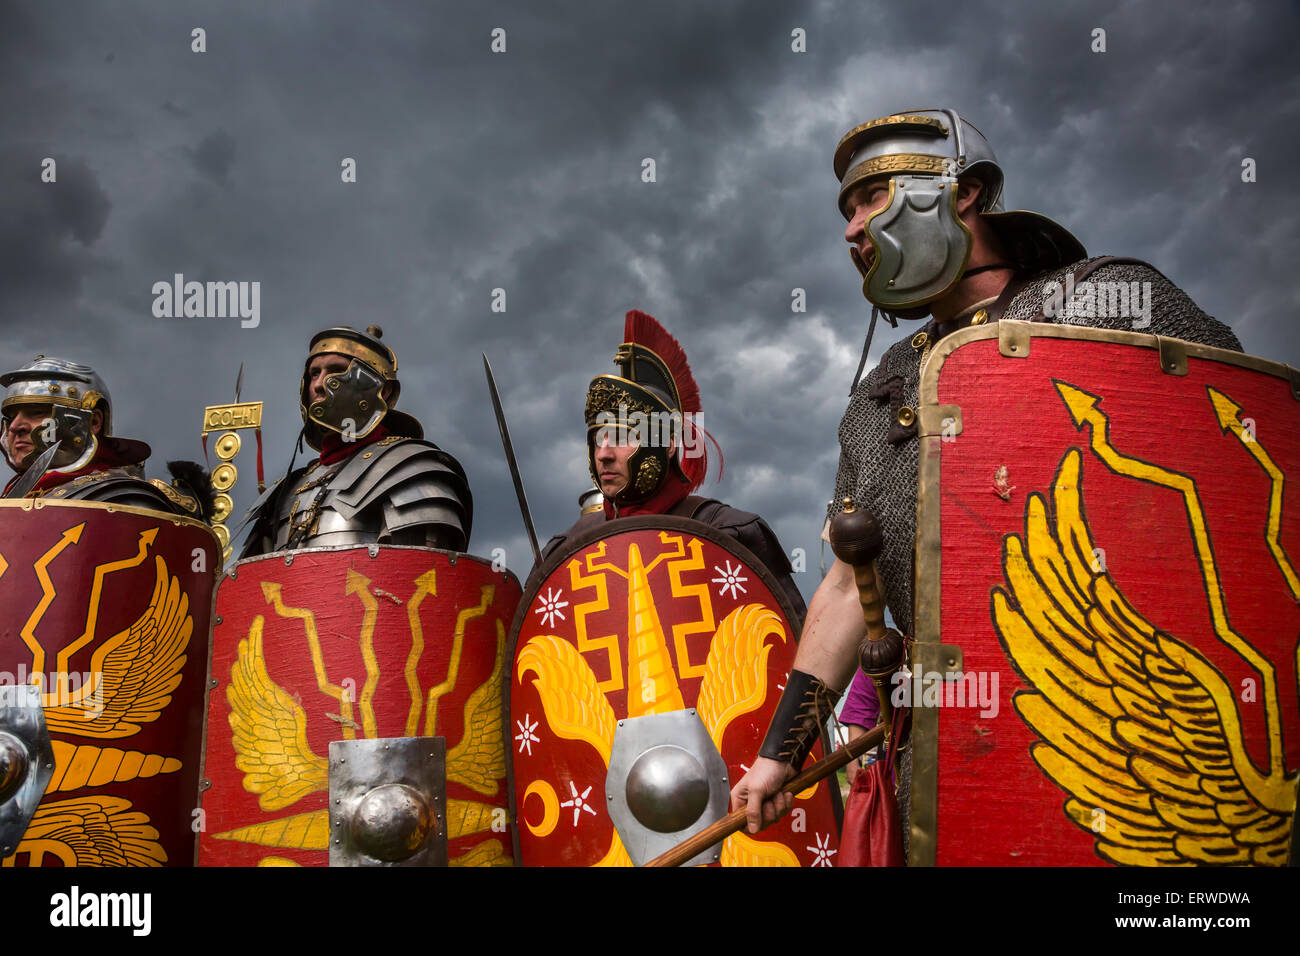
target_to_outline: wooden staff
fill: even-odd
[[[735,811],[645,864],[645,867],[678,867],[746,826],[746,810],[742,808]],[[880,744],[885,738],[885,725],[879,726],[820,760],[787,783],[781,792],[794,794],[799,793],[833,774],[848,763]]]
[[[890,746],[889,732],[893,714],[891,694],[894,674],[902,664],[904,652],[903,636],[884,624],[884,607],[874,569],[874,562],[883,550],[883,537],[879,524],[867,508],[854,508],[851,498],[844,498],[842,512],[832,518],[829,537],[835,556],[853,568],[867,633],[859,649],[861,668],[875,686],[879,703],[880,724],[885,730],[885,747]]]

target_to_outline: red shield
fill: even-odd
[[[55,772],[16,850],[3,865],[124,866],[191,865],[194,845],[193,823],[199,776],[203,684],[212,589],[219,558],[218,544],[206,525],[141,509],[93,503],[26,501],[0,501],[0,667],[7,683],[41,683],[46,723],[54,745]]]
[[[239,561],[218,585],[204,760],[204,828],[199,841],[199,865],[326,865],[328,861],[328,757],[330,741],[366,738],[436,736],[445,738],[448,853],[451,865],[511,865],[512,851],[507,825],[505,756],[501,735],[501,675],[506,629],[520,599],[517,579],[480,559],[421,548],[364,546],[296,551]]]
[[[735,782],[754,759],[791,667],[796,647],[790,612],[773,577],[737,542],[705,525],[682,518],[655,516],[611,521],[567,543],[536,576],[513,625],[509,699],[511,779],[521,860],[525,865],[631,865],[606,808],[605,782],[617,720],[694,707]],[[722,846],[722,865],[833,865],[838,851],[838,795],[824,782],[797,797],[795,813],[756,836],[735,834]]]
[[[1300,387],[1293,370],[1244,355],[1130,333],[1008,322],[954,334],[932,354],[922,379],[916,673],[905,695],[915,708],[912,862],[945,864],[1090,865],[1283,864],[1287,859],[1300,755],[1296,652],[1300,623],[1300,513],[1288,499],[1287,478],[1300,475]]]

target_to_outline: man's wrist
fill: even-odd
[[[763,757],[787,764],[797,771],[801,768],[809,753],[820,738],[824,724],[832,713],[840,695],[817,677],[797,670],[792,670],[759,754]]]

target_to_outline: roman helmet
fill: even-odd
[[[142,463],[152,452],[145,442],[113,436],[111,399],[105,382],[91,367],[64,359],[42,356],[23,366],[0,376],[0,385],[5,389],[0,404],[1,427],[0,446],[10,466],[20,471],[57,441],[60,445],[48,469],[52,472],[71,473],[86,467],[102,447],[113,456],[113,466],[127,466]],[[10,422],[18,406],[49,407],[49,417],[30,432],[34,450],[18,462],[10,455],[8,434]],[[93,415],[97,409],[103,414],[99,436],[92,429]]]
[[[617,432],[619,444],[636,439],[639,447],[628,458],[629,484],[611,499],[618,505],[642,503],[654,495],[670,473],[685,481],[692,492],[702,484],[708,470],[704,438],[712,439],[698,421],[701,406],[699,391],[681,345],[652,317],[636,310],[626,313],[624,339],[613,358],[619,373],[596,376],[589,385],[585,409],[589,469],[598,487],[595,457],[598,435],[607,428]],[[670,445],[676,445],[670,456]]]
[[[867,220],[865,227],[876,256],[868,269],[855,248],[850,253],[863,278],[863,296],[887,314],[911,319],[927,314],[925,305],[946,295],[964,276],[972,245],[971,232],[957,216],[957,180],[970,176],[981,182],[980,213],[989,222],[1011,261],[1022,274],[1034,275],[1086,258],[1084,247],[1064,227],[1041,215],[1026,211],[1005,211],[1002,204],[1003,172],[983,133],[951,109],[909,110],[863,123],[846,133],[834,152],[834,171],[840,182],[838,203],[847,220],[853,215],[844,202],[849,191],[864,180],[889,176],[889,201]]]
[[[394,409],[400,392],[395,352],[381,342],[382,330],[373,324],[363,332],[345,326],[329,328],[317,333],[311,340],[300,383],[300,408],[304,423],[304,434],[309,446],[320,452],[325,431],[335,432],[348,440],[362,439],[382,424],[393,434],[414,438],[423,438],[423,430],[418,420]],[[325,376],[326,397],[319,401],[312,401],[308,393],[310,365],[313,359],[322,354],[337,354],[349,359],[347,369]],[[392,388],[386,398],[381,394],[389,384]]]

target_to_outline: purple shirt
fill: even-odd
[[[880,709],[876,689],[873,683],[862,671],[858,669],[846,695],[839,720],[844,724],[853,724],[869,729],[875,727],[879,721]]]

